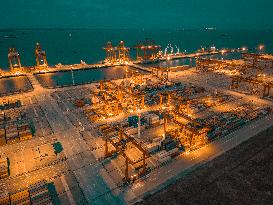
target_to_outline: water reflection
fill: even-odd
[[[131,77],[134,72],[139,72],[141,71],[137,71],[133,68],[128,66],[117,66],[113,67],[104,68],[96,69],[86,69],[82,70],[66,71],[53,73],[37,74],[36,76],[38,80],[42,85],[43,87],[52,88],[57,87],[70,86],[74,84],[79,85],[79,84],[83,84],[95,82],[103,80],[120,79],[127,77]],[[127,70],[128,72],[125,71]]]
[[[166,61],[162,61],[158,63],[148,64],[147,63],[146,67],[158,67],[166,68],[180,66],[186,65],[191,67],[195,67],[196,65],[196,59],[194,58],[180,58],[182,59],[177,59]],[[203,58],[210,58],[222,60],[240,59],[241,58],[241,54],[236,52],[232,53],[228,53],[211,55],[207,55],[200,57]]]
[[[184,58],[182,59],[176,59],[167,61],[163,61],[158,63],[148,64],[145,66],[150,67],[158,67],[158,66],[162,68],[176,67],[179,66],[187,65],[191,67],[195,66],[196,64],[196,60],[191,58]]]
[[[5,78],[0,79],[0,96],[9,95],[16,93],[26,92],[32,90],[32,86],[27,77],[25,76],[17,76],[19,77]]]

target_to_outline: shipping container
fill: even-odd
[[[161,151],[154,156],[158,159],[163,158],[168,156],[168,152],[164,150]]]
[[[46,180],[43,180],[39,181],[33,184],[29,185],[29,187],[28,187],[31,193],[31,191],[39,190],[39,189],[47,187],[47,183]]]
[[[163,158],[159,158],[158,161],[160,164],[164,164],[170,161],[171,159],[171,157],[170,156],[166,156]]]
[[[156,137],[158,138],[153,138],[152,142],[153,140],[153,143],[159,142],[160,144],[163,139],[162,137]]]
[[[173,148],[175,149],[170,149],[172,150],[168,151],[169,156],[173,155],[179,152],[179,149],[177,148]]]
[[[145,147],[145,148],[149,154],[152,153],[159,151],[159,147],[160,149],[159,144],[160,143],[151,143],[146,146]]]
[[[19,137],[20,141],[22,141],[27,140],[32,138],[32,133],[30,131],[26,130],[27,131],[19,132]]]
[[[6,140],[5,136],[0,136],[0,146],[6,145]]]
[[[0,204],[3,205],[10,205],[10,200],[9,193],[7,192],[4,192],[0,193]]]
[[[6,138],[7,140],[17,138],[18,136],[18,132],[13,130],[11,131],[6,130]]]
[[[46,195],[42,197],[35,200],[36,201],[31,201],[31,204],[34,205],[53,205],[52,201],[51,200],[50,195]]]
[[[8,177],[8,172],[9,170],[8,165],[8,161],[6,160],[9,160],[5,157],[1,157],[3,158],[0,158],[0,178],[3,178]]]
[[[28,123],[24,123],[20,125],[18,125],[17,130],[19,131],[23,131],[29,129],[30,129],[30,127]]]
[[[27,189],[11,194],[10,196],[11,204],[30,204],[29,191]]]

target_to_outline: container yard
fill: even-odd
[[[48,183],[44,180],[43,180],[31,185],[28,188],[16,191],[11,193],[5,192],[0,195],[0,200],[1,204],[5,205],[14,204],[26,204],[30,205],[47,204],[52,204],[52,202],[48,188]]]
[[[29,92],[33,91],[33,88],[28,78],[24,75],[19,76],[15,76],[11,75],[13,76],[9,76],[1,78],[1,75],[0,78],[1,87],[0,90],[0,97],[6,96],[23,93]]]
[[[9,171],[8,158],[6,157],[0,156],[0,177],[1,179],[9,176]]]
[[[35,130],[31,121],[31,120],[26,117],[26,113],[21,111],[20,109],[12,108],[11,109],[3,111],[0,114],[0,133],[1,145],[17,143],[18,142],[27,140],[32,138],[34,134]]]
[[[110,204],[134,203],[148,192],[159,189],[168,182],[178,178],[185,171],[208,161],[246,140],[256,133],[272,125],[272,80],[271,55],[246,53],[241,50],[202,50],[192,54],[181,53],[164,55],[160,50],[161,46],[152,41],[147,40],[129,48],[122,40],[116,47],[110,41],[103,47],[106,58],[100,65],[89,65],[82,61],[79,66],[71,65],[50,67],[45,52],[38,43],[35,49],[36,66],[27,70],[19,62],[17,49],[12,49],[10,55],[11,60],[10,71],[25,73],[34,90],[0,98],[0,170],[1,203],[12,204],[20,203],[31,204]],[[192,63],[188,65],[172,65],[171,61],[185,58]],[[224,53],[242,55],[240,59],[220,58]],[[131,53],[134,48],[138,58],[132,59]],[[18,60],[15,66],[11,63]]]
[[[120,170],[114,174],[121,176],[113,178],[118,185],[128,181],[134,181],[156,169],[172,162],[179,156],[201,148],[211,142],[227,135],[235,131],[256,120],[263,118],[271,113],[271,106],[259,106],[253,102],[244,103],[241,98],[218,91],[214,91],[208,90],[203,87],[185,83],[174,83],[170,81],[164,75],[152,74],[148,76],[133,77],[129,80],[121,80],[113,82],[101,82],[94,88],[94,92],[80,99],[69,99],[73,109],[77,109],[81,112],[97,131],[96,137],[92,142],[97,145],[92,147],[96,159],[104,161],[110,157],[112,166],[107,160],[106,168],[109,172],[115,168]]]
[[[63,0],[39,1],[2,1],[0,8],[0,93],[0,204],[37,205],[97,205],[178,204],[217,205],[236,204],[267,205],[272,204],[273,188],[273,26],[273,1],[205,1],[201,0],[187,1],[176,0],[168,1],[116,1],[67,1]]]

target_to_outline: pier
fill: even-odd
[[[224,52],[222,50],[218,51],[206,51],[187,54],[183,53],[169,54],[162,56],[159,51],[161,46],[157,45],[152,41],[146,41],[141,44],[137,46],[132,48],[126,47],[123,41],[116,47],[112,46],[111,42],[108,42],[104,49],[106,53],[106,58],[102,63],[90,64],[86,63],[83,61],[79,64],[64,65],[60,63],[54,66],[49,66],[47,57],[45,53],[42,49],[39,43],[36,44],[35,53],[36,65],[32,66],[24,67],[20,62],[19,53],[16,48],[12,48],[9,53],[10,71],[5,71],[1,70],[0,78],[4,77],[8,77],[21,75],[26,74],[49,73],[73,70],[90,69],[102,69],[108,67],[128,65],[142,71],[150,72],[153,70],[142,65],[151,63],[155,63],[165,61],[169,61],[177,59],[192,58],[198,58],[203,56],[214,55],[219,54]],[[130,50],[132,50],[135,49],[137,53],[136,59],[132,59],[130,56]],[[14,65],[12,59],[14,58],[18,59],[18,63]],[[224,50],[226,53],[232,50]]]
[[[32,85],[32,86],[35,91],[39,91],[44,89],[38,81],[36,77],[34,75],[30,74],[27,75],[27,76]]]
[[[128,65],[139,70],[149,72],[151,73],[152,71],[152,69],[144,66],[140,64],[131,63]]]
[[[180,53],[178,54],[168,55],[161,58],[160,59],[161,61],[172,60],[186,58],[194,58],[210,55],[214,55],[222,53],[220,52],[216,51],[218,52],[204,52],[200,53],[200,52],[188,54]]]

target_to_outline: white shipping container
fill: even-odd
[[[157,121],[159,120],[159,116],[155,114],[150,114],[149,116],[149,120],[150,122]]]
[[[150,120],[149,123],[151,125],[160,124],[159,118],[158,120]]]
[[[155,121],[159,120],[159,116],[155,115],[151,116],[150,116],[149,120],[150,118],[150,121]]]
[[[130,128],[127,128],[126,133],[127,131],[128,135],[132,135],[137,133],[137,128],[132,127],[128,127]]]
[[[138,133],[138,127],[134,128],[136,127],[129,127],[128,129],[127,127],[126,133],[127,131],[128,135],[133,135]],[[145,126],[140,126],[140,131],[143,131],[145,128]]]
[[[171,157],[170,156],[166,156],[166,157],[158,159],[159,163],[162,164],[167,162],[171,160]]]
[[[158,137],[153,139],[153,143],[158,142],[160,142],[164,139],[162,137]]]
[[[166,157],[169,155],[167,151],[165,150],[162,151],[157,154],[156,155],[156,156],[158,159]]]
[[[6,135],[11,134],[9,133],[14,133],[18,132],[17,129],[6,129]]]
[[[144,148],[147,150],[148,154],[149,153],[153,152],[159,149],[159,147],[158,143],[151,143],[149,144]]]

